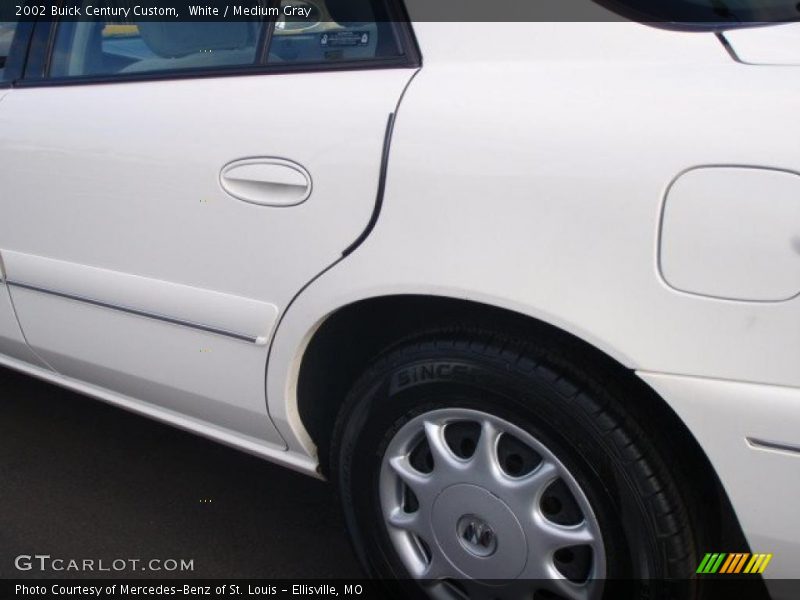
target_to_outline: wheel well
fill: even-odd
[[[329,317],[315,333],[303,357],[298,379],[298,410],[303,423],[317,447],[322,473],[328,475],[331,436],[339,411],[351,386],[378,354],[404,340],[421,334],[458,328],[488,330],[519,340],[532,341],[559,350],[596,377],[614,382],[616,388],[623,391],[626,407],[682,473],[697,498],[701,498],[706,509],[704,516],[694,515],[707,527],[711,523],[710,540],[722,547],[747,548],[747,544],[728,498],[709,460],[692,434],[670,406],[632,371],[588,343],[547,323],[515,312],[465,300],[427,296],[391,296],[366,300],[344,307]]]

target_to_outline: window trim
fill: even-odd
[[[22,76],[14,82],[15,88],[18,82],[33,77],[42,78],[47,58],[51,50],[55,31],[55,23],[50,21],[43,21],[38,19],[34,22],[34,26],[26,59],[24,71]]]
[[[257,49],[259,64],[206,67],[135,73],[79,76],[73,77],[49,77],[48,74],[53,53],[55,37],[60,20],[37,21],[33,30],[23,76],[6,83],[18,88],[50,87],[165,81],[248,76],[334,72],[362,70],[391,69],[416,69],[422,66],[420,50],[405,8],[401,0],[386,0],[391,19],[389,22],[393,28],[402,56],[324,63],[313,62],[303,63],[265,63],[275,26],[275,20],[270,20],[260,43],[264,45]]]

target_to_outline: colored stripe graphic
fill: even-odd
[[[735,569],[734,573],[738,574],[739,573],[740,573],[745,564],[745,563],[750,555],[748,554],[750,553],[744,553],[738,563]]]
[[[767,554],[764,559],[758,572],[759,573],[763,573],[765,570],[768,564],[771,560],[773,556],[773,554]]]
[[[774,554],[724,553],[706,553],[696,571],[697,574],[737,574],[741,573],[750,574],[763,574]]]
[[[697,574],[705,573],[705,569],[712,555],[710,553],[706,553],[703,559],[698,567],[696,571]]]
[[[752,570],[758,559],[760,555],[756,554],[754,554],[751,558],[744,570],[744,573],[749,574]]]
[[[717,572],[726,556],[726,553],[715,553],[711,554],[706,554],[703,560],[695,573],[709,574],[713,574]]]
[[[765,556],[766,555],[760,554],[759,554],[757,559],[751,570],[751,573],[757,573],[760,571],[758,571]]]
[[[713,574],[717,572],[723,561],[726,556],[726,554],[725,553],[721,553],[711,568],[709,572]]]
[[[730,572],[729,570],[738,558],[741,555],[737,554],[729,554],[719,572],[724,574]]]
[[[759,573],[763,573],[767,565],[772,558],[773,554],[754,554],[744,571],[744,573],[749,573],[754,574]]]

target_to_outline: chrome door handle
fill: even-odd
[[[307,170],[297,163],[288,160],[276,158],[250,158],[232,162],[223,167],[220,176],[220,184],[225,191],[232,196],[243,201],[259,205],[280,207],[293,206],[303,203],[311,196],[313,186],[311,177]]]

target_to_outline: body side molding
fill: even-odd
[[[269,303],[204,289],[83,265],[10,251],[3,251],[6,270],[6,281],[12,290],[18,288],[62,298],[219,335],[262,346],[266,344],[277,317],[277,307]]]
[[[193,328],[198,330],[225,336],[263,346],[262,338],[225,330],[193,322],[136,309],[121,305],[114,304],[66,293],[8,280],[7,285],[58,297],[130,314],[182,326]]]

